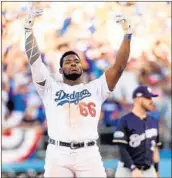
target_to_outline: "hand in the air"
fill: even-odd
[[[34,23],[35,16],[36,17],[41,16],[43,13],[43,9],[34,9],[33,7],[33,3],[31,3],[28,8],[27,15],[25,22],[24,28],[27,30],[27,29],[30,30],[31,30]]]
[[[128,19],[123,15],[116,15],[116,23],[119,23],[122,27],[124,31],[125,34],[132,34],[131,24],[130,23]]]

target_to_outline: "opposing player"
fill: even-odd
[[[25,47],[31,68],[33,81],[45,107],[48,128],[49,142],[46,153],[45,166],[45,172],[44,177],[106,177],[106,174],[96,141],[98,138],[97,127],[102,103],[107,98],[109,94],[114,88],[127,64],[130,52],[131,28],[127,20],[121,16],[118,16],[118,21],[123,27],[125,34],[114,65],[111,67],[99,78],[86,84],[82,83],[82,71],[81,60],[77,53],[70,51],[64,53],[60,60],[60,72],[63,76],[63,82],[57,82],[50,76],[47,69],[42,62],[39,51],[32,29],[34,17],[41,14],[42,10],[32,10],[28,15],[25,26],[25,34],[26,36]]]
[[[117,143],[119,145],[120,159],[116,172],[115,178],[122,177],[131,177],[135,178],[152,177],[156,177],[159,175],[158,171],[159,153],[158,149],[158,145],[160,145],[159,138],[159,129],[157,121],[146,113],[154,109],[154,105],[152,97],[157,97],[158,95],[152,93],[150,88],[146,86],[141,85],[133,92],[134,106],[132,111],[121,118],[117,129],[114,133],[114,138],[113,142]]]

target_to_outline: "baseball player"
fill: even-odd
[[[25,43],[25,48],[31,69],[33,81],[40,96],[44,104],[46,114],[48,130],[49,142],[46,152],[44,177],[106,177],[106,174],[96,141],[98,138],[97,128],[102,104],[109,94],[114,88],[122,73],[126,66],[130,51],[131,28],[127,20],[122,16],[117,17],[117,22],[121,24],[125,33],[121,46],[118,52],[118,55],[113,66],[108,69],[100,78],[85,84],[82,81],[82,74],[83,72],[81,64],[81,60],[77,53],[73,51],[68,51],[61,56],[59,72],[63,75],[63,82],[55,81],[50,75],[41,58],[39,49],[36,42],[32,29],[34,18],[42,14],[42,9],[32,9],[29,12],[26,20],[25,29],[25,34],[26,38]]]
[[[120,159],[117,168],[115,177],[131,177],[135,178],[152,177],[157,177],[158,173],[159,152],[157,146],[160,145],[159,138],[159,129],[157,121],[146,113],[154,109],[154,105],[152,97],[157,97],[158,95],[152,93],[150,88],[144,85],[140,85],[134,90],[132,98],[134,99],[134,106],[132,112],[125,115],[119,120],[119,125],[114,133],[114,137],[113,142],[119,144]]]

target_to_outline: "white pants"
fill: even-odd
[[[126,177],[130,177],[130,178],[132,177],[131,172],[128,168],[123,167],[123,165],[119,162],[116,170],[115,177],[115,178],[119,178],[124,177],[122,178]],[[149,169],[142,171],[142,176],[143,178],[146,177],[157,178],[157,175],[154,167],[152,165]]]
[[[75,149],[73,150],[68,147],[57,146],[55,145],[49,144],[47,148],[45,162],[45,167],[44,165],[45,170],[44,177],[106,177],[105,169],[104,169],[99,150],[97,145]]]

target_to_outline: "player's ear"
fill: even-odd
[[[135,104],[136,103],[140,103],[141,101],[141,97],[137,97],[135,98],[134,99]]]
[[[60,74],[63,74],[63,70],[64,69],[60,68],[59,69]]]
[[[139,97],[139,103],[143,103],[144,102],[144,98],[143,97]]]

